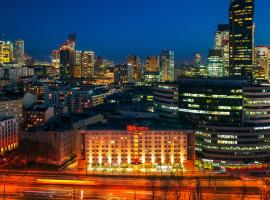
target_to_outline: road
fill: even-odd
[[[240,199],[244,195],[246,199],[253,199],[251,200],[261,199],[260,183],[255,180],[248,180],[246,181],[230,179],[210,179],[210,183],[208,179],[195,180],[193,179],[185,179],[151,178],[125,177],[91,176],[79,175],[75,176],[68,174],[67,175],[63,174],[60,175],[47,173],[34,173],[12,172],[6,172],[0,176],[0,197],[10,200],[17,199],[62,199],[84,199],[107,200],[130,200],[134,199],[145,200],[152,199],[153,191],[156,199],[168,199],[187,200],[194,199],[191,195],[202,195],[203,199],[231,200],[236,199]]]

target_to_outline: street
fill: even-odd
[[[27,173],[21,172],[8,172],[1,175],[0,195],[5,199],[42,199],[96,199],[105,200],[109,199],[114,200],[118,199],[124,200],[135,199],[144,200],[151,199],[154,195],[154,199],[174,199],[178,200],[183,199],[196,199],[195,196],[202,199],[215,199],[219,200],[234,199],[242,199],[243,195],[247,199],[261,199],[261,188],[260,183],[254,180],[248,180],[246,181],[230,179],[211,179],[210,181],[207,179],[186,179],[151,177],[140,178],[138,177],[124,177],[92,176],[64,174],[37,173],[31,172]]]

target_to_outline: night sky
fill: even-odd
[[[60,44],[66,39],[69,32],[76,31],[77,35],[78,48],[82,50],[92,49],[98,54],[118,62],[123,61],[128,54],[134,54],[139,55],[143,58],[150,54],[158,54],[162,48],[172,49],[175,50],[177,61],[190,60],[196,52],[200,52],[206,57],[209,48],[213,47],[213,34],[218,23],[227,23],[228,19],[228,14],[229,0],[1,0],[0,13],[1,20],[0,33],[5,35],[5,40],[13,40],[20,38],[25,39],[26,52],[37,58],[49,58],[52,49],[57,49]],[[257,0],[255,17],[256,27],[256,44],[270,44],[270,14],[269,10],[270,4],[270,0]]]

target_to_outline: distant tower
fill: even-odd
[[[254,15],[254,0],[231,0],[230,11],[230,66],[229,70],[230,76],[244,78],[251,78],[252,76],[254,57],[254,25],[253,21]]]
[[[194,60],[194,64],[197,69],[199,69],[201,65],[201,54],[197,53],[196,52]]]
[[[142,75],[142,68],[140,60],[140,57],[135,55],[129,55],[128,57],[127,64],[131,66],[132,68],[132,77],[134,81],[139,81],[141,79]]]
[[[19,40],[16,41],[15,46],[15,53],[14,51],[15,59],[16,63],[20,64],[24,64],[24,40],[19,39]]]
[[[229,74],[229,59],[230,61],[229,52],[229,39],[230,35],[229,31],[230,27],[229,24],[219,24],[218,27],[217,31],[215,33],[215,42],[214,49],[221,50],[224,63],[224,76],[228,76]]]
[[[175,80],[174,71],[174,51],[170,51],[166,50],[163,49],[161,55],[161,80],[164,82],[168,81],[171,82]]]
[[[95,57],[95,53],[92,51],[83,51],[81,54],[81,77],[84,78],[90,78],[94,77],[94,73]]]
[[[149,56],[147,57],[146,66],[146,71],[149,72],[159,72],[160,70],[160,57],[158,56]]]

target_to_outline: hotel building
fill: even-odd
[[[194,144],[194,132],[182,130],[178,127],[157,121],[150,120],[138,123],[138,120],[133,121],[133,123],[129,120],[123,121],[112,120],[104,124],[100,124],[96,126],[88,128],[87,130],[81,130],[80,133],[83,141],[82,157],[86,160],[88,167],[102,167],[106,168],[117,167],[131,167],[138,166],[142,168],[149,168],[168,167],[173,168],[186,167],[193,164],[195,159]]]

